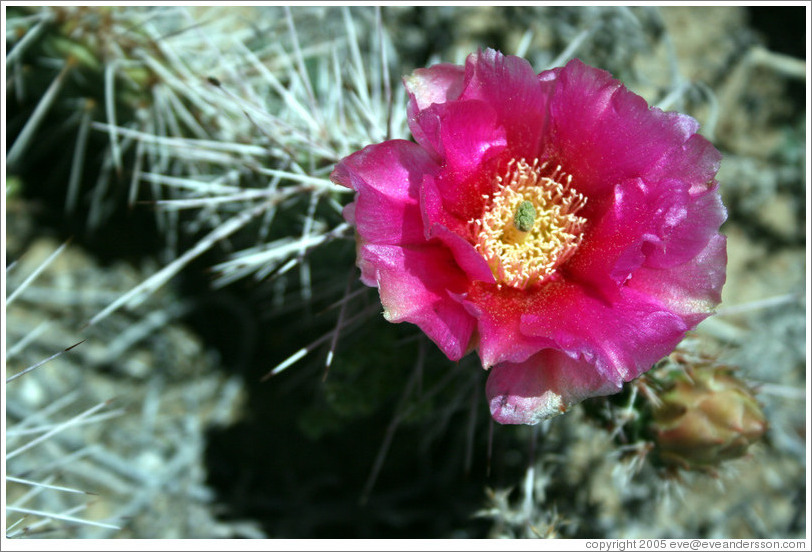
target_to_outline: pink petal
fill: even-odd
[[[555,82],[555,89],[550,105],[552,133],[555,138],[555,156],[574,177],[573,186],[590,197],[597,197],[609,193],[616,183],[633,178],[655,179],[665,173],[671,161],[682,154],[683,147],[699,126],[692,118],[676,113],[665,113],[656,108],[649,108],[644,99],[628,90],[607,72],[585,65],[578,60],[572,60],[563,68],[542,73],[538,78],[543,82]],[[699,172],[706,173],[703,167]]]
[[[498,122],[496,112],[486,103],[479,101],[457,101],[447,104],[435,104],[419,112],[410,122],[413,135],[418,143],[441,160],[443,165],[456,181],[465,180],[477,170],[483,162],[502,151],[506,145],[505,130]]]
[[[585,215],[590,221],[582,242],[576,253],[563,268],[569,279],[589,286],[611,301],[617,300],[620,287],[645,260],[644,244],[653,244],[662,248],[663,227],[684,220],[687,212],[685,206],[689,200],[687,187],[677,185],[673,187],[657,186],[639,179],[631,179],[620,183],[615,187],[611,199],[606,198],[589,208]]]
[[[431,238],[436,238],[443,242],[452,253],[459,267],[464,270],[470,280],[491,283],[495,282],[495,278],[487,262],[477,250],[465,239],[458,234],[439,224],[434,224],[428,233]]]
[[[460,263],[474,280],[493,281],[493,276],[486,262],[470,245],[470,220],[481,216],[483,205],[483,194],[490,193],[495,183],[494,159],[505,147],[504,129],[496,124],[495,111],[481,101],[460,101],[449,105],[434,105],[420,113],[423,130],[431,129],[425,138],[433,149],[442,152],[444,163],[437,178],[425,178],[420,191],[420,203],[426,239],[439,238],[449,246]],[[435,135],[428,134],[435,131]]]
[[[458,65],[442,63],[426,68],[416,69],[411,75],[404,77],[403,82],[410,96],[409,107],[409,118],[421,110],[426,108],[433,104],[439,104],[457,99],[462,91],[464,74],[464,67]]]
[[[725,237],[717,234],[696,257],[681,265],[665,269],[643,267],[636,271],[628,283],[629,287],[659,300],[670,310],[681,316],[691,328],[695,327],[698,323],[712,313],[714,308],[721,300],[721,292],[726,276],[726,268],[727,258]]]
[[[691,187],[690,191],[692,196],[703,193],[712,186],[714,178],[719,169],[721,161],[721,153],[705,138],[697,133],[687,139],[677,151],[670,155],[667,161],[661,168],[661,174],[653,174],[650,178],[662,180],[666,179],[679,180],[690,183]]]
[[[464,90],[460,96],[460,100],[475,99],[484,101],[496,111],[499,123],[506,129],[508,143],[513,157],[532,160],[538,157],[541,151],[542,140],[547,128],[548,85],[539,81],[535,72],[527,60],[515,56],[505,55],[493,49],[488,49],[470,55],[466,61]]]
[[[541,349],[555,346],[555,342],[547,337],[530,335],[522,331],[522,314],[534,308],[537,299],[525,291],[508,287],[475,283],[471,288],[463,303],[467,310],[478,319],[479,347],[479,355],[485,369],[503,362],[523,362]],[[545,293],[554,294],[560,283],[553,282],[545,288]]]
[[[570,406],[590,397],[607,395],[620,391],[620,381],[607,381],[589,363],[571,358],[564,354],[550,349],[544,349],[522,363],[503,363],[492,368],[486,386],[486,393],[493,419],[502,424],[534,424],[563,412]]]
[[[552,340],[558,349],[575,358],[580,358],[594,364],[598,372],[608,381],[629,381],[650,368],[654,363],[673,350],[689,328],[687,322],[678,314],[670,310],[656,298],[631,287],[622,287],[617,302],[610,303],[591,294],[587,288],[564,282],[555,288],[555,293],[549,293],[544,287],[537,293],[533,308],[521,316],[521,331],[527,335],[542,337]]]
[[[457,179],[464,180],[480,167],[488,159],[501,152],[507,144],[504,127],[500,125],[494,110],[489,104],[479,101],[458,101],[444,107],[441,111],[441,136],[444,153],[445,169],[453,172]]]
[[[358,191],[352,208],[345,208],[344,215],[347,220],[354,223],[362,242],[378,244],[412,244],[425,242],[422,216],[418,202],[421,181],[440,170],[427,153],[416,144],[403,140],[392,140],[369,146],[343,159],[332,172],[331,178],[334,182]]]
[[[365,283],[372,281],[378,286],[385,317],[390,322],[411,322],[420,327],[440,348],[452,360],[458,360],[468,352],[476,322],[456,298],[467,291],[468,279],[458,266],[448,249],[439,244],[428,244],[420,246],[363,245],[359,250],[359,266],[365,276]]]
[[[604,199],[586,215],[594,222],[588,227],[582,243],[577,252],[564,268],[568,278],[591,286],[609,300],[615,300],[619,287],[642,265],[664,268],[683,264],[697,255],[717,232],[726,215],[718,193],[714,188],[692,197],[689,184],[682,181],[647,182],[637,178],[616,185],[611,201]]]
[[[711,187],[693,187],[689,192],[693,197],[684,205],[684,215],[672,221],[666,221],[661,230],[662,236],[662,246],[647,250],[645,266],[661,268],[675,267],[691,260],[707,247],[710,240],[718,238],[718,230],[727,217],[726,211],[716,187],[716,183],[712,182]]]
[[[484,207],[483,195],[491,194],[495,186],[495,176],[499,160],[492,160],[484,163],[477,172],[467,179],[461,181],[453,171],[444,170],[434,179],[426,179],[420,190],[420,200],[424,225],[428,231],[434,224],[440,224],[450,229],[461,236],[471,239],[471,231],[470,220],[481,218]]]

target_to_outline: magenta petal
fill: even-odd
[[[428,68],[418,68],[411,75],[404,77],[403,82],[410,96],[409,109],[409,117],[433,104],[439,104],[457,99],[462,91],[464,74],[464,67],[446,63],[441,63]]]
[[[708,189],[700,195],[691,198],[690,185],[682,181],[648,182],[637,178],[617,184],[611,199],[603,200],[601,216],[594,212],[592,218],[596,220],[589,229],[581,246],[566,268],[570,278],[591,286],[612,301],[620,286],[641,266],[664,268],[681,265],[696,256],[716,233],[727,215],[716,189]]]
[[[653,248],[646,254],[645,266],[661,268],[675,267],[691,260],[703,250],[711,240],[719,237],[718,230],[728,215],[715,185],[710,188],[705,187],[703,192],[691,192],[694,196],[690,201],[686,201],[682,209],[681,216],[666,221],[661,230],[663,238],[661,247]],[[678,209],[674,206],[672,212]]]
[[[566,170],[574,175],[573,186],[593,198],[606,193],[618,182],[637,177],[656,180],[682,151],[683,146],[696,131],[699,125],[690,117],[675,113],[665,113],[656,108],[649,108],[644,99],[628,90],[607,72],[587,66],[578,60],[572,60],[564,68],[544,73],[540,77],[543,81],[555,79],[556,88],[551,101],[552,131],[556,138],[556,147],[558,158],[567,161]]]
[[[502,424],[534,424],[563,412],[570,406],[590,397],[608,395],[619,391],[621,382],[607,380],[595,371],[595,367],[586,362],[573,359],[558,351],[544,349],[523,363],[505,363],[492,367],[486,386],[486,393],[493,419]]]
[[[533,297],[521,291],[505,287],[499,289],[496,285],[473,285],[463,303],[468,311],[478,319],[479,343],[479,355],[485,369],[504,362],[518,363],[524,361],[541,349],[556,346],[555,342],[548,337],[530,335],[522,331],[523,324],[521,317],[523,313],[532,311],[535,307]],[[552,289],[558,288],[557,284],[551,284]]]
[[[712,313],[714,308],[721,300],[721,292],[726,276],[726,238],[716,234],[699,254],[688,262],[668,269],[642,268],[635,272],[628,285],[642,293],[658,299],[670,310],[680,315],[690,327],[694,327],[702,320]]]
[[[530,160],[537,158],[542,150],[541,144],[547,125],[548,86],[538,80],[537,76],[527,60],[515,56],[505,55],[492,49],[487,49],[469,56],[466,62],[465,85],[459,100],[475,99],[484,101],[496,111],[498,120],[506,130],[508,143],[513,156]]]
[[[669,224],[677,224],[685,218],[688,195],[687,187],[670,187],[653,185],[640,179],[633,179],[619,183],[615,188],[612,197],[602,201],[603,213],[592,212],[593,222],[585,236],[581,246],[566,268],[569,278],[592,287],[609,300],[616,300],[619,288],[636,269],[644,263],[647,250],[654,248],[663,248],[663,227]]]
[[[391,322],[411,322],[420,327],[451,360],[458,360],[467,352],[477,322],[465,309],[456,298],[467,291],[468,278],[457,266],[452,255],[444,246],[427,244],[419,247],[378,245],[363,245],[359,251],[359,265],[364,275],[378,285],[385,318]]]
[[[442,168],[437,178],[426,178],[419,193],[423,219],[427,239],[431,237],[432,228],[438,223],[464,238],[469,239],[469,220],[482,214],[482,194],[490,193],[494,182],[489,161],[503,151],[506,143],[504,129],[498,125],[494,110],[480,101],[461,101],[449,106],[435,105],[422,112],[414,126],[425,133],[422,137],[415,135],[423,146],[439,152],[443,160]]]
[[[442,225],[437,224],[432,226],[430,233],[430,237],[436,238],[443,242],[449,249],[452,253],[459,267],[466,273],[470,280],[475,281],[480,281],[488,283],[495,283],[495,278],[487,262],[475,249],[469,242],[457,234]]]
[[[705,138],[697,133],[687,139],[678,150],[672,153],[662,168],[662,175],[653,175],[652,178],[678,180],[691,183],[690,191],[692,195],[705,192],[709,187],[719,169],[721,161],[721,153]]]
[[[507,144],[504,127],[500,126],[494,109],[486,103],[478,101],[460,101],[442,108],[441,123],[441,134],[445,156],[445,169],[454,172],[458,178],[465,179],[487,159],[502,151]]]
[[[534,336],[546,337],[556,343],[556,348],[573,357],[579,357],[594,364],[601,375],[611,381],[629,381],[649,369],[657,361],[672,351],[690,328],[680,315],[670,310],[656,298],[629,287],[623,287],[617,302],[609,303],[591,295],[582,287],[570,284],[561,286],[555,294],[540,296],[533,309],[522,315],[522,332]]]
[[[467,241],[472,240],[472,229],[469,221],[480,215],[482,208],[482,195],[489,192],[493,183],[488,179],[480,181],[475,178],[461,184],[444,170],[437,178],[425,178],[420,190],[420,203],[422,219],[425,231],[425,238],[439,237],[448,243],[450,247],[457,247],[450,241],[445,239],[445,231],[437,227],[441,227],[450,231]],[[484,258],[477,254],[484,262]]]
[[[465,179],[485,161],[502,151],[506,144],[504,128],[500,126],[494,109],[482,101],[458,101],[450,104],[433,105],[417,114],[410,122],[413,135],[419,144],[442,159],[444,168],[453,173],[456,179],[461,180]]]
[[[346,205],[342,210],[342,215],[347,222],[355,227],[356,222],[355,213],[356,202],[353,202]]]
[[[640,181],[623,183],[617,187],[611,207],[589,232],[577,254],[567,266],[568,278],[590,286],[608,300],[616,300],[621,287],[643,266],[662,269],[681,266],[699,254],[718,233],[718,229],[727,215],[718,193],[713,189],[692,200],[686,187],[677,181],[659,186],[647,185]]]
[[[420,205],[425,239],[428,240],[437,235],[437,226],[446,228],[462,237],[469,235],[469,225],[463,213],[458,212],[460,205],[456,205],[451,209],[446,207],[446,203],[440,191],[444,183],[441,174],[440,178],[426,178],[420,190]]]
[[[438,171],[438,167],[423,149],[416,144],[403,140],[392,140],[364,148],[341,161],[330,176],[333,181],[358,192],[352,208],[344,211],[345,219],[354,223],[362,242],[380,244],[415,244],[425,241],[421,211],[418,203],[419,189],[424,178]]]

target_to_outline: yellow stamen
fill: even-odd
[[[498,283],[522,289],[548,279],[560,265],[574,254],[581,242],[586,219],[576,214],[586,203],[587,198],[570,187],[572,177],[562,172],[560,166],[551,172],[545,171],[547,163],[539,165],[536,159],[531,166],[524,159],[514,160],[509,163],[504,176],[497,176],[497,189],[492,195],[484,197],[487,205],[481,217],[471,221],[476,248],[488,262]]]

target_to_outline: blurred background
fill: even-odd
[[[806,125],[805,7],[145,7],[4,7],[6,39],[6,314],[6,536],[12,538],[351,538],[618,537],[803,538],[806,534]],[[376,291],[359,283],[353,234],[340,215],[352,196],[328,181],[337,160],[369,143],[408,135],[401,76],[436,62],[461,62],[480,46],[526,57],[538,72],[576,58],[608,70],[652,105],[691,114],[724,157],[717,179],[730,217],[721,230],[729,237],[728,278],[718,315],[702,323],[671,356],[615,397],[593,400],[534,428],[493,425],[484,396],[485,374],[474,355],[452,364],[415,326],[385,323]],[[667,441],[664,427],[700,412],[707,400],[751,423],[752,432],[710,429],[686,446]],[[657,405],[678,404],[679,417],[666,419]]]

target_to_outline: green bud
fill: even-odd
[[[749,446],[763,436],[767,428],[765,417],[751,390],[733,374],[731,369],[703,362],[686,373],[678,373],[670,385],[658,395],[661,403],[654,411],[652,428],[655,439],[657,455],[666,466],[711,472],[720,462],[745,455]]]
[[[535,221],[536,213],[533,203],[528,200],[524,200],[518,207],[514,217],[514,225],[520,232],[528,232],[532,228]]]

